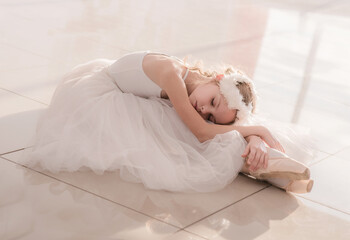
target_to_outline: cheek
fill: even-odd
[[[195,96],[192,92],[189,96],[189,99],[191,103],[194,103],[196,101]]]
[[[189,100],[192,105],[193,105],[197,102],[198,105],[198,100],[195,93],[191,93],[189,97]]]
[[[231,119],[235,121],[237,121],[237,110],[235,110],[232,118]]]
[[[237,112],[236,108],[233,112],[233,116],[236,117],[237,113]]]
[[[197,95],[199,94],[195,91],[194,91],[190,94],[189,98],[194,101],[196,101],[201,97]]]

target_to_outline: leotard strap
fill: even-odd
[[[185,75],[183,79],[185,81],[186,78],[188,74],[189,70],[189,68],[187,68]]]

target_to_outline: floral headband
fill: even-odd
[[[216,80],[219,80],[219,85],[220,91],[225,98],[227,102],[230,109],[237,109],[237,118],[233,125],[243,125],[248,120],[252,113],[253,108],[252,103],[249,103],[248,106],[243,102],[243,97],[240,92],[237,86],[240,83],[247,83],[249,84],[254,95],[256,96],[255,88],[253,82],[245,75],[236,71],[236,72],[229,74],[223,74],[217,75]]]

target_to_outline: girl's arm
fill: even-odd
[[[255,134],[255,135],[259,135],[259,130],[260,126],[242,126],[222,125],[210,124],[205,121],[198,113],[191,104],[188,97],[186,86],[184,82],[179,76],[178,74],[170,73],[164,76],[165,81],[161,82],[161,86],[166,92],[175,109],[182,120],[188,127],[191,131],[197,138],[201,142],[214,138],[216,134],[220,134],[234,130],[236,130],[244,137]]]
[[[243,137],[247,137],[251,135],[255,135],[259,136],[262,135],[263,130],[262,128],[264,127],[260,126],[244,126],[224,125],[210,124],[206,122],[205,123],[207,124],[204,129],[201,136],[200,142],[203,142],[214,138],[216,134],[220,134],[228,132],[234,130],[238,131]]]
[[[185,83],[179,75],[175,73],[171,72],[163,75],[163,82],[160,82],[160,87],[165,90],[173,106],[178,114],[182,120],[191,131],[195,135],[200,142],[202,138],[202,132],[205,127],[207,123],[197,112],[191,104],[188,95]]]
[[[197,112],[191,104],[188,97],[186,86],[184,82],[178,73],[171,72],[163,76],[164,81],[160,83],[160,87],[165,90],[169,98],[178,114],[182,120],[188,127],[201,143],[205,142],[207,140],[212,139],[218,134],[220,134],[235,130],[239,132],[244,138],[250,135],[256,135],[262,138],[271,148],[275,148],[279,150],[284,151],[282,145],[272,135],[268,129],[262,126],[245,126],[223,125],[210,124],[205,121]]]
[[[245,139],[248,143],[251,139],[251,138],[255,137],[259,137],[255,135],[251,135],[246,137],[245,138]]]
[[[207,126],[208,125],[204,131],[204,133],[201,137],[199,141],[202,142],[214,138],[216,134],[224,133],[230,131],[235,130],[239,132],[243,137],[247,137],[251,135],[255,135],[261,138],[270,147],[278,150],[282,152],[286,152],[285,151],[282,145],[271,133],[266,127],[262,126],[242,126],[222,125],[210,124],[206,122]]]

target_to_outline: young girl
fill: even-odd
[[[312,186],[308,168],[287,155],[279,140],[290,139],[291,134],[284,139],[280,133],[272,134],[268,128],[258,124],[264,121],[255,117],[257,95],[252,81],[244,74],[230,67],[221,72],[203,72],[199,67],[191,67],[180,59],[165,54],[148,51],[138,51],[123,56],[115,61],[99,59],[78,66],[63,77],[55,92],[50,105],[39,121],[32,148],[26,150],[24,163],[29,166],[39,165],[43,169],[53,172],[90,169],[99,174],[105,171],[114,171],[127,181],[140,182],[150,189],[189,192],[207,192],[216,191],[231,183],[240,171],[260,179],[267,180],[284,189],[296,192],[309,192]],[[292,147],[303,145],[292,138],[291,142],[285,142],[295,152]],[[310,155],[307,149],[301,149],[304,157]]]

